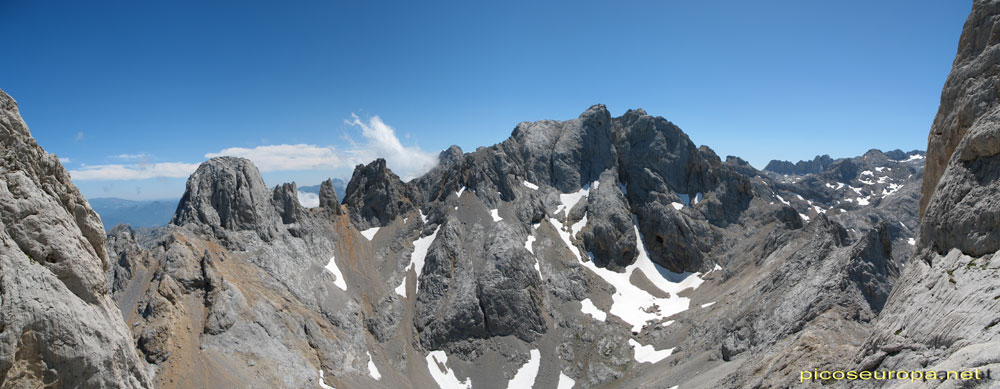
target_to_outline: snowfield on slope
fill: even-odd
[[[441,389],[471,389],[472,385],[471,378],[461,382],[457,377],[452,369],[447,367],[447,362],[448,358],[444,351],[431,351],[426,357],[427,366],[432,377]]]
[[[325,267],[326,270],[333,274],[336,278],[334,282],[335,286],[345,291],[347,290],[346,281],[335,260],[335,256],[332,256]]]
[[[408,276],[408,270],[412,268],[415,273],[416,281],[415,290],[419,290],[419,277],[424,265],[425,259],[430,246],[433,242],[441,226],[438,226],[433,233],[425,237],[416,239],[413,243],[414,249],[411,255],[410,262],[404,270],[404,276],[399,286],[395,287],[395,292],[402,297],[406,298],[406,280]]]
[[[531,388],[534,384],[539,371],[540,363],[541,359],[539,350],[535,349],[530,351],[530,359],[524,365],[520,367],[515,375],[508,383],[507,388],[510,389]]]
[[[636,218],[633,214],[633,226],[637,239],[638,256],[633,264],[627,267],[624,274],[596,266],[593,259],[584,262],[580,251],[572,242],[572,237],[583,228],[575,225],[585,223],[585,219],[568,226],[554,218],[548,218],[549,222],[556,228],[560,237],[569,249],[582,265],[613,286],[616,290],[612,297],[613,303],[609,313],[618,317],[632,325],[632,332],[639,332],[650,321],[659,321],[689,308],[690,302],[689,298],[677,296],[681,290],[699,287],[703,281],[700,273],[674,273],[652,262],[644,246],[637,224]],[[668,298],[659,298],[631,283],[630,278],[635,271],[639,271],[657,288],[668,294]],[[586,195],[586,188],[570,195],[559,195],[563,200],[571,202],[561,204],[559,209],[570,209]]]

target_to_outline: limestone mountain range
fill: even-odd
[[[35,143],[12,98],[0,91],[0,242],[0,387],[74,387],[673,388],[906,385],[902,382],[799,382],[800,370],[975,369],[997,371],[1000,366],[1000,271],[996,257],[1000,242],[1000,127],[996,108],[999,1],[976,0],[929,138],[928,153],[872,150],[859,157],[773,163],[759,171],[738,157],[721,158],[707,146],[698,146],[669,120],[635,108],[615,117],[604,105],[594,105],[572,120],[519,122],[504,142],[466,152],[454,146],[442,152],[434,169],[405,183],[380,159],[357,167],[341,192],[330,179],[316,189],[317,202],[304,205],[295,183],[268,187],[251,161],[230,156],[208,159],[191,176],[168,226],[147,230],[120,225],[108,231],[57,159]],[[937,387],[993,387],[994,381],[928,382]]]

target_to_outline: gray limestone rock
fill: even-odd
[[[321,183],[319,192],[320,206],[322,208],[331,210],[338,215],[342,214],[342,210],[338,199],[338,195],[334,187],[331,179],[327,179]]]
[[[638,254],[636,243],[636,235],[631,213],[624,196],[617,184],[617,173],[608,169],[600,178],[598,187],[590,189],[587,205],[587,212],[588,222],[581,232],[585,249],[592,254],[592,258],[598,266],[620,270],[633,263]]]
[[[91,387],[100,388],[123,387],[152,387],[145,366],[135,351],[129,331],[108,293],[108,282],[104,274],[109,265],[101,221],[71,181],[69,175],[55,156],[47,153],[37,145],[19,114],[16,101],[0,90],[0,144],[4,153],[0,163],[0,382],[5,387]]]
[[[874,330],[858,354],[857,361],[860,369],[899,369],[1000,371],[1000,328],[995,314],[1000,311],[1000,269],[997,265],[1000,198],[1000,128],[998,124],[997,93],[1000,46],[994,36],[1000,21],[1000,0],[976,0],[962,33],[958,53],[942,93],[940,108],[929,135],[926,172],[921,200],[921,227],[915,260],[909,262],[887,301]],[[996,384],[989,382],[965,382],[966,386],[984,387]]]
[[[202,164],[188,179],[185,192],[179,203],[177,210],[171,224],[181,226],[193,223],[204,226],[217,233],[221,233],[226,230],[237,231],[254,231],[265,241],[271,240],[276,232],[276,225],[282,223],[271,204],[273,193],[269,191],[256,167],[247,159],[232,157],[216,157]]]
[[[356,228],[360,230],[384,226],[397,217],[415,209],[415,197],[409,187],[387,168],[385,160],[380,158],[367,165],[358,165],[355,169],[351,179],[348,183],[343,201]]]

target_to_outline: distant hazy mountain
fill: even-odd
[[[332,178],[333,187],[338,195],[342,196],[345,192],[347,183],[343,180],[338,178]],[[297,188],[298,191],[301,192],[313,193],[318,195],[320,190],[320,184],[309,186],[302,186]]]
[[[301,205],[308,208],[312,208],[320,206],[319,205],[321,183],[316,185],[297,187],[297,197]],[[346,182],[338,178],[332,178],[331,181],[336,194],[333,200],[339,202],[339,198],[336,196],[341,196],[345,193],[346,187]]]
[[[170,220],[178,204],[178,200],[135,201],[116,198],[96,198],[88,200],[91,206],[100,215],[106,231],[110,231],[115,226],[119,224],[128,224],[134,227],[156,227],[166,225]]]

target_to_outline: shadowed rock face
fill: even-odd
[[[101,221],[74,185],[55,155],[48,154],[37,145],[19,114],[16,101],[0,90],[0,144],[4,154],[0,162],[0,384],[5,387],[151,387],[145,367],[136,354],[129,331],[109,295],[105,271],[109,264]]]
[[[384,159],[380,158],[370,164],[357,166],[347,187],[343,203],[348,210],[354,225],[360,230],[384,226],[397,217],[415,209],[409,188],[392,172],[387,167]]]
[[[974,369],[1000,371],[1000,328],[997,324],[997,314],[1000,310],[1000,253],[1000,112],[997,93],[1000,64],[1000,46],[997,33],[1000,22],[1000,1],[976,0],[962,33],[956,58],[943,90],[940,107],[929,134],[926,172],[921,200],[921,229],[914,261],[910,261],[886,303],[873,334],[869,337],[857,359],[861,368],[868,369]],[[995,386],[995,382],[970,383],[978,387]]]

